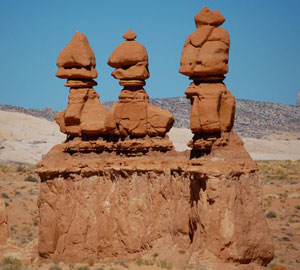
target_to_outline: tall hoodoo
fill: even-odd
[[[68,101],[68,106],[66,110],[64,110],[57,114],[55,118],[60,127],[60,131],[72,137],[76,137],[105,134],[104,120],[106,115],[106,110],[99,100],[99,95],[92,87],[98,84],[93,80],[98,76],[96,68],[96,61],[94,53],[89,44],[88,40],[84,34],[76,32],[72,39],[60,53],[57,60],[58,72],[57,70],[56,76],[63,79],[67,79],[66,87],[70,87],[70,91]]]
[[[189,35],[185,42],[181,57],[179,72],[189,77],[193,81],[185,92],[187,98],[191,100],[190,126],[194,136],[189,145],[192,149],[208,152],[212,149],[213,145],[224,145],[227,143],[228,135],[233,126],[235,110],[235,98],[226,87],[223,81],[228,70],[228,57],[230,42],[229,34],[224,28],[218,27],[224,23],[225,19],[219,11],[212,11],[205,7],[195,17],[196,31]]]
[[[148,56],[146,48],[141,44],[135,40],[137,35],[130,30],[123,35],[125,41],[118,46],[112,53],[108,60],[108,64],[115,69],[112,74],[113,77],[119,80],[119,84],[124,87],[119,95],[119,101],[113,105],[109,112],[105,122],[106,129],[109,134],[125,138],[128,137],[135,138],[135,145],[138,141],[143,142],[143,140],[138,140],[147,138],[150,143],[149,147],[153,150],[169,150],[173,147],[166,134],[172,126],[174,121],[173,115],[167,111],[149,104],[149,98],[147,92],[144,90],[145,80],[149,78],[148,61]]]

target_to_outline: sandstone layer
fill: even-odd
[[[125,157],[111,153],[79,153],[72,155],[65,151],[64,145],[57,145],[50,151],[39,165],[38,171],[42,181],[39,199],[40,220],[39,255],[44,258],[78,262],[118,257],[132,259],[158,251],[162,259],[170,260],[178,266],[206,261],[207,265],[226,264],[229,269],[260,269],[260,265],[265,265],[273,259],[273,247],[261,206],[261,192],[256,165],[250,158],[238,136],[231,132],[226,146],[219,147],[215,146],[211,154],[200,158],[191,158],[189,152],[178,153],[172,150],[164,154],[153,151],[141,157]],[[174,259],[174,252],[185,251],[180,257]]]

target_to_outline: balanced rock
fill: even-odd
[[[57,60],[57,66],[59,67],[56,76],[60,78],[64,78],[68,80],[65,86],[71,88],[69,93],[67,109],[57,114],[55,118],[60,127],[61,132],[65,133],[70,136],[97,135],[102,135],[106,133],[104,123],[106,115],[106,110],[99,100],[99,96],[92,87],[98,84],[93,79],[97,77],[96,62],[95,56],[85,35],[81,33],[76,32],[72,39],[60,53]]]
[[[112,53],[108,60],[108,64],[116,69],[113,71],[112,76],[120,80],[120,85],[124,87],[119,96],[119,101],[112,106],[109,111],[105,121],[105,126],[108,134],[124,137],[131,136],[138,138],[144,138],[147,136],[153,137],[157,136],[164,138],[168,141],[166,134],[172,126],[174,121],[173,115],[169,112],[149,104],[149,96],[143,88],[145,81],[149,76],[148,65],[148,55],[145,47],[141,44],[134,40],[137,35],[130,30],[123,35],[126,40],[117,47]],[[170,141],[166,150],[172,148]]]
[[[190,77],[193,81],[185,92],[187,98],[191,100],[190,123],[191,130],[195,135],[189,146],[196,150],[207,152],[211,150],[214,145],[222,145],[226,144],[227,138],[227,133],[233,128],[235,109],[235,99],[223,82],[224,76],[228,71],[228,57],[230,42],[229,34],[225,29],[219,27],[225,20],[219,11],[212,11],[205,7],[195,17],[195,22],[197,27],[196,31],[189,35],[184,45],[182,52],[179,72]]]
[[[196,31],[189,35],[184,45],[181,56],[179,72],[187,76],[194,77],[221,76],[228,72],[228,55],[230,42],[228,33],[225,29],[217,27],[226,21],[219,11],[211,11],[207,8],[203,8],[201,12],[195,17],[195,22],[197,27]]]

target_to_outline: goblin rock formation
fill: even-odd
[[[93,52],[85,35],[81,33],[76,32],[72,39],[60,53],[57,60],[58,72],[57,70],[56,76],[63,79],[67,79],[66,87],[70,87],[67,109],[57,114],[55,118],[60,127],[60,131],[72,137],[81,137],[85,135],[101,135],[105,134],[105,128],[104,123],[106,115],[106,110],[99,100],[99,96],[95,90],[92,87],[98,84],[93,79],[97,77],[96,62],[94,52]]]
[[[205,38],[196,34],[188,39],[187,50],[202,50],[206,43],[216,42],[211,54],[201,56],[203,67],[197,59],[193,69],[183,65],[181,70],[194,80],[187,92],[192,101],[194,113],[192,128],[195,135],[192,145],[198,151],[211,150],[200,158],[188,152],[165,151],[171,148],[166,134],[174,121],[172,115],[148,103],[148,96],[143,87],[149,75],[147,53],[145,47],[135,41],[136,35],[129,30],[123,37],[127,40],[117,47],[110,57],[108,63],[115,68],[113,75],[123,87],[117,102],[106,115],[104,122],[105,132],[92,136],[81,127],[83,111],[89,99],[69,103],[76,107],[78,120],[68,125],[79,132],[70,134],[67,142],[54,146],[39,165],[38,171],[41,181],[39,200],[40,223],[38,248],[40,257],[52,260],[83,262],[120,258],[130,260],[144,256],[158,261],[167,260],[180,269],[185,265],[203,266],[208,269],[247,270],[262,270],[273,259],[273,246],[261,205],[262,199],[257,167],[243,147],[243,143],[231,129],[234,110],[234,99],[221,81],[227,70],[226,56],[218,54],[224,43],[225,32],[216,27],[225,20],[220,14],[204,9],[195,19],[199,29],[205,29]],[[86,61],[81,66],[75,65],[73,59],[59,64],[65,68],[66,63],[72,62],[72,67],[61,73],[76,74],[76,84],[79,80],[77,71],[72,71],[73,66],[92,72],[95,61]],[[85,56],[91,56],[90,50],[82,47]],[[103,115],[94,124],[103,123]],[[61,116],[66,123],[66,111]],[[84,103],[83,109],[78,109],[79,104]],[[109,145],[110,150],[100,151]],[[152,257],[154,253],[158,254],[157,258]]]
[[[173,147],[166,134],[173,125],[174,119],[172,114],[158,107],[149,104],[149,99],[148,95],[144,89],[145,81],[149,77],[148,62],[148,55],[145,47],[136,41],[136,34],[129,30],[122,36],[126,40],[116,48],[108,59],[108,64],[116,70],[111,75],[120,81],[119,84],[124,87],[119,95],[119,101],[112,106],[106,118],[105,125],[106,129],[109,134],[126,138],[127,137],[136,138],[131,145],[147,142],[150,144],[152,149],[169,150]],[[137,138],[143,138],[140,140]]]
[[[179,72],[189,77],[193,81],[185,92],[187,98],[191,100],[190,128],[194,134],[193,140],[188,145],[195,150],[206,152],[210,151],[213,145],[225,145],[228,140],[228,135],[232,128],[234,120],[235,106],[235,98],[227,89],[223,82],[224,76],[228,71],[228,57],[230,41],[228,32],[223,28],[219,27],[225,20],[219,11],[211,11],[207,8],[203,8],[198,15],[195,15],[196,31],[189,35],[186,41],[182,52]]]

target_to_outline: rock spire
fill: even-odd
[[[104,120],[106,115],[106,110],[99,100],[99,95],[92,87],[98,84],[93,79],[97,78],[96,61],[95,56],[85,35],[81,33],[76,32],[72,39],[60,53],[57,59],[58,70],[56,76],[63,79],[67,79],[66,87],[70,87],[67,109],[57,114],[55,118],[60,127],[61,132],[65,133],[68,135],[78,137],[85,135],[96,135],[105,134]]]
[[[193,140],[188,144],[192,149],[204,152],[208,152],[212,149],[213,145],[225,145],[228,138],[228,134],[233,127],[235,110],[235,99],[223,82],[224,76],[228,71],[228,57],[230,42],[229,34],[224,28],[218,27],[226,20],[219,11],[212,11],[205,7],[195,17],[195,22],[197,29],[187,37],[182,51],[179,72],[189,77],[193,81],[185,92],[187,98],[191,100],[190,126],[194,135]]]
[[[137,138],[154,137],[158,139],[164,139],[162,142],[162,148],[169,149],[172,147],[168,139],[166,134],[172,126],[174,121],[173,115],[167,111],[149,104],[149,98],[147,92],[144,90],[145,80],[149,78],[148,61],[148,56],[146,48],[134,39],[138,36],[130,30],[122,36],[125,40],[113,51],[108,60],[108,64],[115,69],[112,74],[113,77],[119,80],[119,84],[124,87],[119,95],[119,101],[112,106],[105,121],[105,126],[109,134],[125,137],[129,136]],[[168,146],[164,146],[166,142]]]

